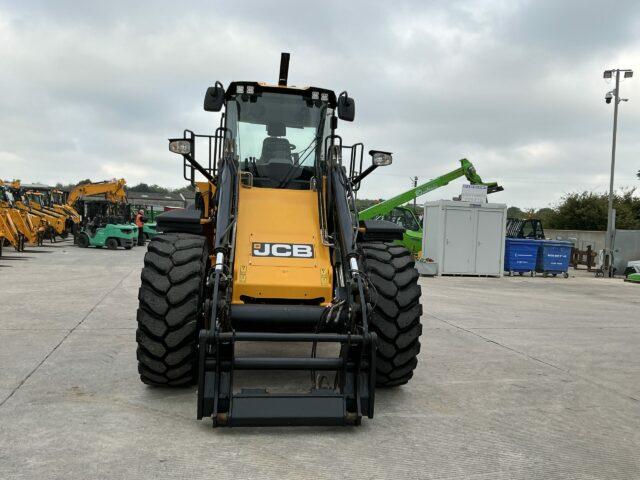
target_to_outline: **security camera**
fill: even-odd
[[[610,104],[612,100],[613,96],[611,91],[605,95],[605,102],[608,104]]]

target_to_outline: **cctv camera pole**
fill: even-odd
[[[609,188],[608,207],[607,230],[605,242],[605,265],[607,269],[607,273],[609,277],[613,277],[613,262],[614,224],[613,210],[614,188],[614,182],[615,160],[616,148],[617,126],[619,100],[620,69],[615,70],[616,78],[615,88],[613,92],[614,100],[614,112],[611,161],[610,182]]]
[[[412,179],[413,184],[413,188],[416,188],[418,185],[418,177],[416,176],[415,175]],[[418,212],[417,211],[417,198],[418,197],[414,198],[414,213]]]

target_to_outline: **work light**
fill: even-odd
[[[176,139],[169,141],[169,149],[171,152],[183,155],[187,155],[191,153],[192,150],[190,141],[185,139]]]
[[[389,152],[373,151],[375,152],[371,152],[373,165],[378,166],[389,166],[392,162],[392,154]]]

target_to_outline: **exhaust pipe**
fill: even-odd
[[[278,86],[287,86],[290,55],[291,54],[282,51],[281,55],[280,68],[279,79]]]

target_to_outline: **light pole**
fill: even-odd
[[[419,177],[415,176],[411,178],[412,182],[413,188],[416,188],[418,184],[418,178]],[[414,198],[414,213],[417,213],[417,200],[418,199]]]
[[[628,98],[620,98],[620,74],[623,73],[624,78],[630,78],[634,75],[631,69],[612,69],[604,71],[603,77],[606,79],[611,79],[615,73],[615,88],[605,95],[605,100],[608,105],[614,99],[614,111],[611,162],[610,179],[608,203],[607,231],[605,241],[605,262],[604,266],[609,277],[613,277],[613,264],[614,232],[615,228],[614,221],[613,203],[614,195],[614,178],[617,130],[618,106],[621,101],[628,101]]]

